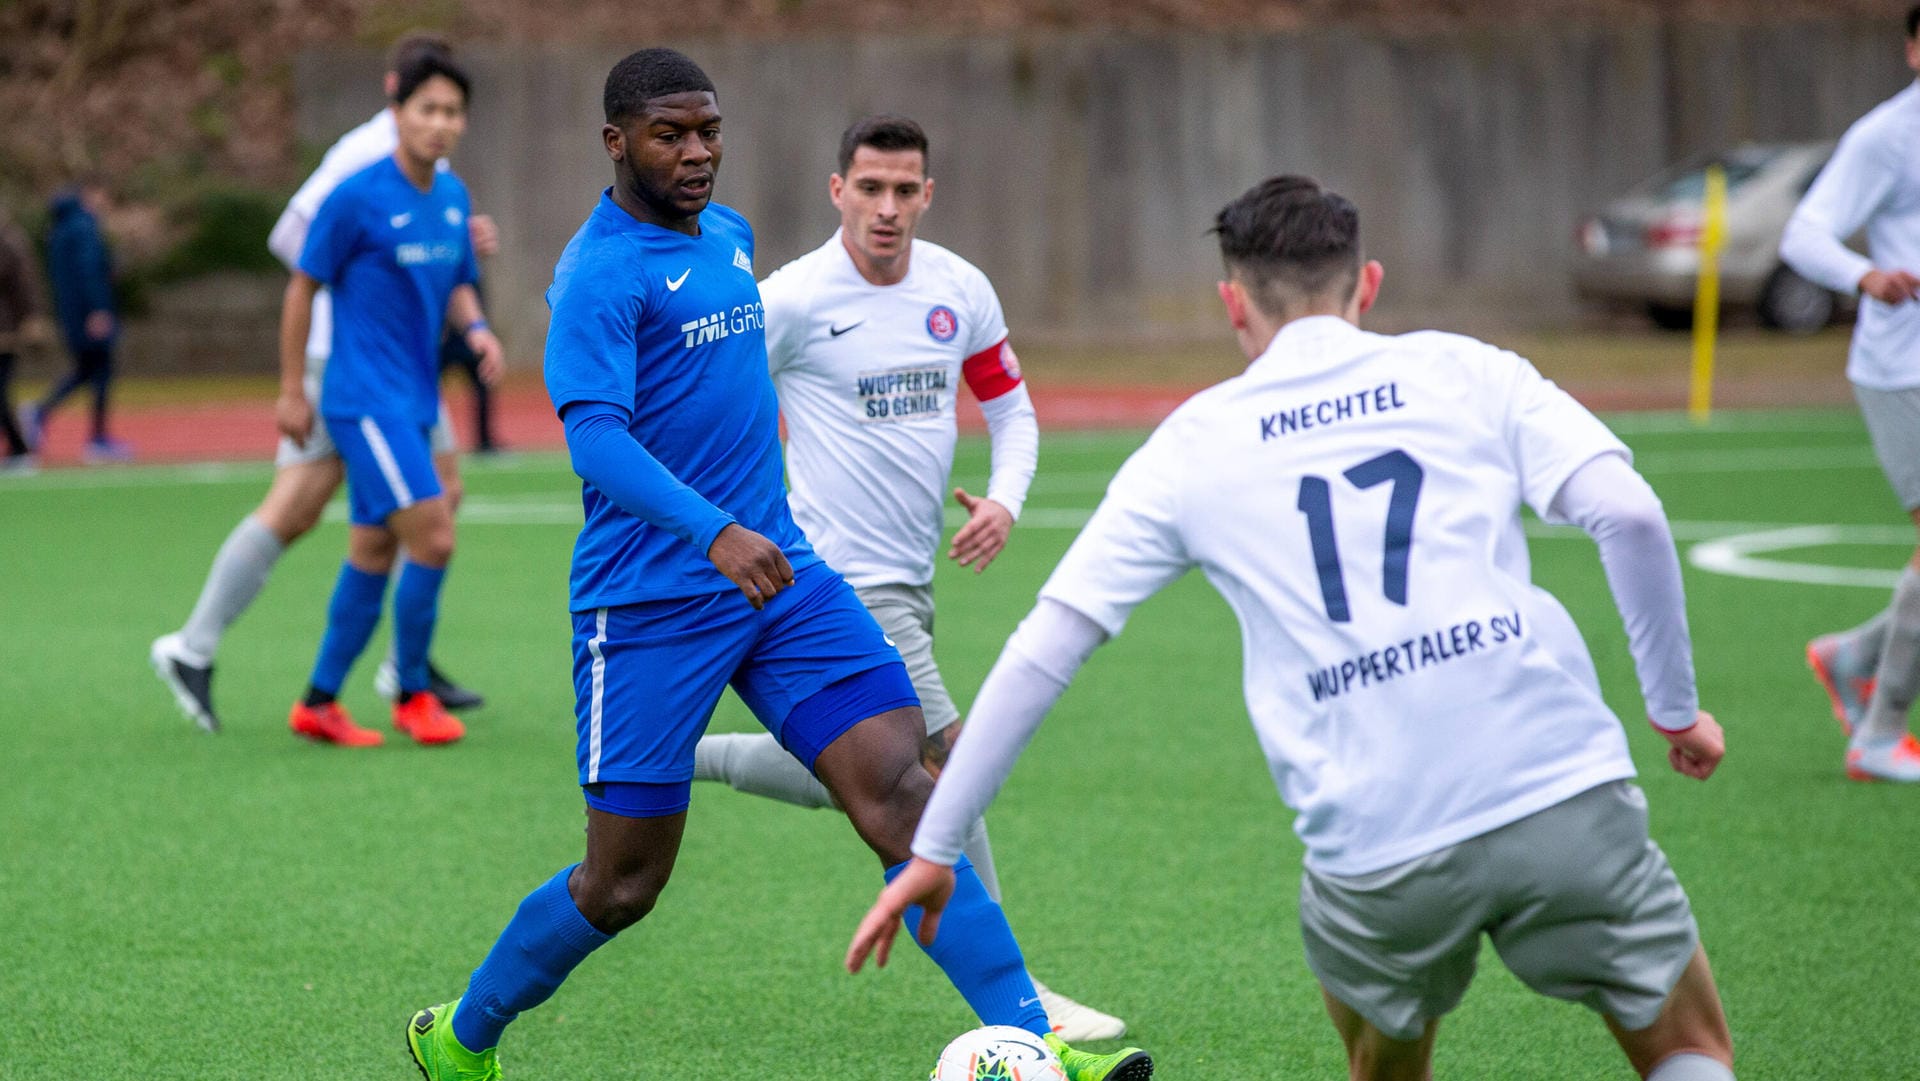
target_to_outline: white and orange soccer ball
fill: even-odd
[[[930,1075],[930,1081],[1067,1081],[1059,1059],[1041,1037],[1012,1026],[986,1026],[966,1033],[952,1041],[941,1054]]]

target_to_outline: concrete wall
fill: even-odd
[[[824,194],[840,130],[858,114],[882,110],[912,114],[930,129],[938,196],[923,235],[959,250],[989,273],[1022,337],[1172,337],[1213,320],[1217,257],[1205,232],[1217,207],[1262,177],[1283,171],[1311,173],[1359,202],[1371,252],[1388,264],[1387,321],[1549,324],[1575,312],[1566,281],[1573,229],[1581,214],[1680,157],[1737,141],[1835,138],[1855,116],[1905,84],[1899,28],[1875,22],[1824,21],[1756,26],[1651,22],[1623,27],[1531,25],[1401,37],[1334,29],[1281,36],[1194,35],[1148,40],[1077,34],[970,39],[877,38],[680,43],[717,81],[727,134],[718,198],[744,211],[757,227],[761,274],[823,241],[837,222]],[[455,164],[502,226],[504,249],[490,280],[496,318],[526,350],[545,331],[543,292],[554,260],[611,175],[598,138],[603,75],[632,43],[593,47],[474,47],[465,54],[477,80],[472,126]],[[310,52],[297,65],[302,138],[323,144],[377,108],[377,54]]]

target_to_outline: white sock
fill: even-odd
[[[286,547],[269,528],[249,514],[233,529],[216,554],[197,603],[180,632],[184,647],[206,664],[211,664],[225,630],[243,613],[260,592]]]
[[[1646,1081],[1734,1081],[1735,1075],[1729,1067],[1708,1056],[1691,1052],[1684,1052],[1672,1056],[1660,1062],[1646,1077]]]
[[[989,897],[996,903],[1003,901],[984,818],[974,821],[964,841],[962,850],[973,866]]]
[[[1891,618],[1875,675],[1875,688],[1857,738],[1876,743],[1901,739],[1907,732],[1909,710],[1920,688],[1920,574],[1910,564],[1899,577],[1889,610]]]
[[[740,733],[736,734],[712,734],[702,737],[696,745],[694,780],[715,780],[724,782],[736,790],[814,809],[835,806],[828,790],[769,733]]]

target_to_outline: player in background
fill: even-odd
[[[788,510],[750,229],[740,214],[710,201],[722,153],[721,118],[712,82],[690,59],[671,49],[647,49],[623,58],[607,76],[602,136],[615,178],[555,268],[544,372],[582,487],[585,521],[575,548],[571,585],[580,781],[587,806],[586,857],[528,894],[458,1000],[416,1012],[407,1029],[408,1045],[429,1081],[498,1077],[497,1043],[513,1018],[545,1001],[586,956],[650,913],[673,869],[689,808],[695,746],[722,691],[731,684],[780,741],[821,778],[890,875],[907,860],[909,838],[933,783],[917,757],[926,728],[905,665],[849,586],[814,553]],[[957,925],[931,954],[982,1020],[1053,1037],[1003,913],[962,860],[950,909]],[[1136,1050],[1098,1057],[1060,1045],[1075,1081],[1131,1081],[1151,1075],[1151,1060]]]
[[[430,434],[441,412],[438,357],[442,327],[450,321],[477,354],[499,363],[500,344],[487,327],[475,290],[478,272],[467,220],[471,208],[465,185],[449,171],[437,168],[465,132],[469,79],[444,52],[423,52],[400,69],[392,103],[400,143],[393,155],[343,180],[317,211],[286,293],[281,337],[282,383],[276,414],[281,433],[301,445],[314,434],[315,407],[306,389],[305,352],[314,298],[323,285],[334,291],[334,343],[317,410],[346,470],[352,528],[308,692],[290,711],[289,726],[302,736],[356,747],[381,743],[379,732],[356,726],[335,698],[377,624],[396,553],[404,545],[405,556],[394,591],[394,649],[400,692],[393,705],[394,725],[422,744],[451,743],[465,731],[432,693],[427,662],[441,588],[454,547],[453,512],[435,474]]]
[[[1307,852],[1299,905],[1306,953],[1357,1078],[1428,1078],[1437,1023],[1465,995],[1485,931],[1509,968],[1533,989],[1601,1012],[1636,1071],[1656,1081],[1724,1081],[1731,1077],[1731,1041],[1687,898],[1648,829],[1621,723],[1608,712],[1579,632],[1557,600],[1531,584],[1519,504],[1593,535],[1625,626],[1649,715],[1679,773],[1707,778],[1725,752],[1720,726],[1697,706],[1679,563],[1659,500],[1629,464],[1628,450],[1596,419],[1519,357],[1465,337],[1429,332],[1388,338],[1356,325],[1378,295],[1382,269],[1362,259],[1355,207],[1303,177],[1266,180],[1223,209],[1215,221],[1227,272],[1219,291],[1250,368],[1184,403],[1127,462],[990,673],[914,840],[915,860],[883,892],[848,949],[853,971],[878,947],[882,963],[905,908],[925,904],[919,937],[932,937],[963,839],[1078,666],[1150,595],[1197,566],[1224,596],[1241,624],[1248,712]]]
[[[202,729],[214,733],[220,727],[211,692],[214,658],[226,629],[253,603],[287,548],[314,528],[344,477],[342,463],[324,426],[316,425],[303,445],[283,437],[277,449],[275,478],[261,504],[238,523],[218,550],[196,603],[183,627],[152,642],[149,661],[184,713]],[[309,229],[322,203],[342,180],[394,154],[399,145],[394,110],[385,108],[338,140],[288,204],[269,237],[269,247],[290,271],[296,271]],[[317,403],[327,360],[333,348],[330,290],[322,289],[315,298],[306,348],[308,401]],[[383,82],[383,97],[393,100],[400,70],[425,54],[453,55],[447,40],[436,34],[410,33],[394,43]],[[458,509],[462,489],[452,425],[443,410],[432,436],[435,468],[451,509]],[[429,662],[431,689],[450,710],[477,708],[485,699],[449,680]],[[470,238],[476,255],[485,259],[497,249],[497,228],[487,215],[469,217]],[[397,694],[391,657],[376,674],[376,684],[388,699]],[[480,374],[497,381],[505,367],[497,356]]]
[[[1906,87],[1851,126],[1792,216],[1781,241],[1780,254],[1798,273],[1836,292],[1861,294],[1861,301],[1846,372],[1887,479],[1915,525],[1920,528],[1920,302],[1920,148],[1914,135],[1920,122],[1920,82]],[[1920,549],[1919,545],[1901,573],[1888,606],[1859,627],[1815,638],[1807,647],[1808,662],[1832,700],[1834,714],[1849,737],[1846,773],[1854,779],[1920,782],[1920,745],[1909,730],[1909,710],[1920,689]],[[1920,73],[1920,4],[1907,11],[1905,55],[1909,67]],[[1865,228],[1871,259],[1846,248],[1843,241]]]
[[[916,237],[917,224],[934,197],[927,136],[918,124],[901,116],[872,116],[845,130],[827,193],[841,216],[841,228],[820,247],[779,269],[762,282],[769,362],[788,434],[787,467],[793,517],[821,557],[847,580],[906,662],[928,726],[921,761],[936,778],[960,730],[959,717],[933,657],[933,580],[955,447],[958,388],[962,380],[980,403],[990,434],[992,467],[984,499],[952,489],[968,518],[947,549],[949,558],[982,572],[1004,548],[1037,466],[1039,431],[996,294],[986,276],[952,251]],[[721,780],[736,789],[812,808],[833,807],[830,793],[770,733],[705,735],[696,747],[695,780]],[[1036,988],[1056,1033],[1071,1042],[1121,1037],[1125,1022],[1051,991],[1035,979]],[[970,832],[965,852],[994,901],[1003,899],[983,821]]]

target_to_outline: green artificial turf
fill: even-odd
[[[337,517],[295,549],[223,647],[215,686],[227,731],[208,738],[183,721],[146,667],[146,643],[184,618],[216,546],[265,488],[265,467],[117,470],[0,479],[0,529],[6,552],[0,648],[0,1079],[410,1078],[401,1027],[413,1009],[454,996],[523,895],[581,852],[565,588],[578,488],[557,456],[469,466],[468,497],[436,655],[490,699],[458,746],[344,751],[295,741],[283,719],[309,668],[345,533]],[[1035,973],[1061,991],[1124,1017],[1170,1081],[1342,1077],[1345,1068],[1297,946],[1298,850],[1244,715],[1239,635],[1225,606],[1196,574],[1149,603],[1086,668],[1036,739],[990,817],[1010,914]],[[1692,896],[1731,1017],[1743,1078],[1896,1078],[1919,1070],[1920,791],[1845,782],[1840,735],[1802,661],[1806,638],[1866,618],[1886,591],[1686,572],[1703,702],[1727,727],[1731,751],[1722,772],[1704,786],[1672,775],[1641,717],[1630,657],[1589,540],[1536,529],[1534,573],[1579,619],[1642,770],[1656,833]],[[841,819],[701,786],[674,881],[654,915],[586,962],[554,999],[511,1029],[503,1053],[509,1079],[915,1079],[973,1018],[929,963],[907,946],[888,970],[848,977],[838,964],[852,928],[879,885],[878,868]],[[1729,414],[1705,431],[1659,415],[1620,420],[1688,548],[1716,537],[1807,522],[1871,527],[1770,561],[1892,570],[1910,550],[1900,514],[1850,412]],[[1006,554],[983,576],[944,566],[937,583],[939,659],[963,707],[1137,434],[1048,436],[1029,513]],[[1458,1078],[1629,1078],[1598,1019],[1526,991],[1487,953],[1475,988],[1441,1030],[1437,1075]],[[363,723],[386,725],[363,662],[344,696]],[[957,482],[984,488],[985,445],[965,441]],[[750,729],[747,711],[729,698],[715,727]]]

